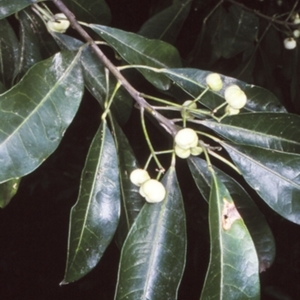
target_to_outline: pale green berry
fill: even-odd
[[[186,128],[179,130],[175,137],[175,143],[181,148],[185,150],[190,149],[188,148],[196,147],[198,143],[198,137],[196,133],[193,129],[189,128]]]
[[[190,156],[191,152],[190,149],[183,149],[177,145],[175,145],[174,150],[176,155],[181,158],[184,159]]]
[[[154,203],[160,202],[165,199],[166,194],[166,190],[162,183],[157,180],[153,179],[149,179],[141,185],[139,192],[145,198],[147,202]]]
[[[298,29],[297,29],[293,31],[293,34],[294,38],[299,38],[300,36],[300,30]]]
[[[190,149],[190,151],[193,156],[197,156],[201,154],[203,152],[203,148],[201,147],[194,147]]]
[[[69,20],[66,17],[63,13],[57,13],[59,14],[55,14],[54,16],[57,21],[53,21],[49,20],[47,23],[47,26],[50,31],[56,32],[63,33],[69,28],[70,24]]]
[[[197,104],[191,100],[188,100],[184,102],[182,106],[181,114],[182,118],[191,119],[192,119],[195,117],[187,110],[192,109],[197,109]]]
[[[222,79],[221,79],[220,75],[216,73],[211,73],[213,74],[209,74],[206,78],[206,82],[209,88],[214,91],[218,91],[222,89],[223,85]]]
[[[130,181],[137,186],[141,186],[144,182],[150,179],[150,177],[147,171],[143,169],[136,169],[132,171],[130,175]]]
[[[235,115],[239,114],[240,110],[239,109],[235,109],[233,108],[229,105],[227,105],[225,109],[225,112],[229,115]]]
[[[226,88],[224,96],[226,101],[231,107],[235,109],[239,109],[243,108],[246,104],[247,100],[247,98],[244,92],[236,85],[232,85]]]
[[[289,37],[285,39],[284,40],[284,45],[285,49],[291,50],[295,48],[296,48],[297,44],[294,38],[293,37]]]

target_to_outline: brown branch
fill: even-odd
[[[107,69],[111,72],[127,91],[135,100],[141,109],[145,109],[149,113],[157,120],[160,125],[173,136],[175,136],[178,130],[178,126],[175,125],[173,121],[165,117],[154,109],[140,94],[127,80],[121,73],[113,63],[108,59],[95,42],[92,38],[82,27],[77,21],[75,16],[66,6],[61,0],[53,0],[53,2],[58,8],[69,20],[71,25],[82,37],[90,46],[100,60]]]

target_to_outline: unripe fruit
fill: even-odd
[[[189,128],[186,128],[179,130],[175,137],[175,143],[181,148],[185,150],[190,149],[188,148],[196,147],[198,143],[198,137],[196,133],[193,129]]]
[[[244,107],[247,101],[247,98],[244,92],[236,85],[233,85],[226,88],[224,96],[226,101],[230,106],[231,107],[235,109],[240,109]]]
[[[300,30],[298,29],[297,29],[293,31],[293,35],[295,38],[299,38],[300,36]]]
[[[239,114],[240,110],[239,109],[235,109],[233,108],[229,105],[227,105],[225,109],[225,112],[229,115],[235,115]]]
[[[175,154],[179,157],[183,159],[184,159],[190,156],[191,152],[190,149],[183,149],[177,145],[175,145],[174,150],[175,150]]]
[[[213,74],[209,74],[206,78],[206,82],[209,88],[214,91],[218,91],[222,89],[223,83],[221,78],[219,74],[215,73],[211,73]]]
[[[197,156],[201,154],[203,152],[203,148],[201,147],[194,147],[190,149],[190,151],[193,156]]]
[[[284,39],[284,45],[285,49],[291,50],[295,48],[296,48],[297,44],[294,38],[293,37],[289,37],[289,38]]]
[[[195,118],[194,117],[189,111],[186,110],[189,109],[197,109],[197,104],[191,100],[188,100],[183,103],[182,108],[181,114],[182,118],[191,119]]]
[[[63,33],[69,28],[70,24],[69,20],[66,17],[63,13],[57,13],[59,14],[55,14],[54,16],[57,21],[53,21],[49,20],[47,23],[47,26],[50,31],[56,32]]]
[[[137,186],[140,186],[145,182],[150,179],[150,177],[147,171],[143,169],[136,169],[132,171],[130,175],[130,181]]]
[[[165,188],[162,183],[154,179],[149,179],[141,185],[139,192],[145,198],[147,202],[154,203],[160,202],[164,199],[166,195],[166,191]]]

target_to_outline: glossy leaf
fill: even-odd
[[[300,156],[296,154],[279,152],[251,146],[230,144],[230,143],[221,142],[221,144],[226,150],[248,183],[262,198],[272,209],[285,218],[300,225],[300,180],[299,176],[300,164]]]
[[[254,245],[247,229],[241,217],[237,211],[234,203],[227,189],[220,179],[216,176],[212,176],[212,187],[209,202],[209,224],[211,247],[209,266],[200,300],[209,299],[229,299],[231,300],[254,299],[260,300],[260,289],[259,280],[258,261]]]
[[[231,5],[229,11],[222,25],[221,29],[220,40],[220,44],[223,58],[230,58],[235,56],[253,45],[257,37],[258,32],[259,22],[258,18],[255,14],[251,13],[236,5]]]
[[[120,209],[120,204],[119,175],[116,150],[113,139],[107,127],[106,122],[102,122],[91,144],[82,173],[78,199],[71,211],[69,232],[68,251],[67,263],[64,280],[61,284],[66,284],[77,280],[85,275],[89,272],[96,266],[113,237],[118,224]]]
[[[104,0],[65,0],[63,1],[66,5],[74,14],[78,20],[85,22],[96,22],[104,25],[105,24],[109,24],[111,19],[111,15],[110,10],[108,6]]]
[[[0,11],[0,19],[2,19],[17,12],[34,3],[37,3],[44,0],[2,0],[1,0]]]
[[[103,65],[99,60],[90,47],[85,46],[83,49],[81,57],[81,63],[86,86],[91,94],[97,99],[100,104],[103,109],[106,96],[107,92],[105,71]],[[131,113],[133,105],[133,101],[127,91],[122,87],[120,87],[116,94],[113,102],[111,106],[111,110],[114,116],[120,124],[124,124],[128,119]],[[85,45],[82,42],[72,37],[62,34],[57,34],[53,33],[53,36],[59,45],[62,49],[75,50]],[[109,96],[112,93],[117,81],[116,81],[115,77],[111,76],[110,79]]]
[[[161,11],[145,22],[141,28],[138,33],[143,36],[151,39],[155,39],[162,40],[169,43],[174,44],[180,31],[182,26],[186,19],[190,10],[192,0],[186,0],[184,1],[174,2],[172,5]]]
[[[133,152],[129,143],[125,135],[122,130],[116,122],[114,122],[114,138],[117,149],[119,166],[120,185],[121,197],[121,214],[117,232],[116,235],[117,246],[121,249],[124,241],[131,227],[145,202],[144,197],[143,199],[139,193],[139,187],[135,186],[130,180],[130,173],[135,169],[139,167]]]
[[[144,65],[157,68],[176,67],[181,67],[181,62],[179,54],[176,48],[162,41],[148,39],[136,34],[109,27],[97,25],[98,24],[90,24],[89,26],[111,46],[115,49],[122,58],[130,64]],[[170,88],[170,80],[163,75],[155,73],[151,71],[143,69],[139,69],[146,79],[159,89],[166,90]]]
[[[250,145],[258,147],[286,152],[300,153],[300,117],[297,115],[281,113],[248,113],[224,118],[221,122],[216,122],[211,119],[201,121],[202,124],[216,132],[223,137],[233,142],[241,144]]]
[[[5,207],[9,204],[11,200],[18,190],[19,184],[21,180],[21,178],[16,178],[11,180],[10,180],[1,184],[0,185],[0,208],[4,208]]]
[[[0,96],[0,135],[0,160],[1,164],[0,183],[16,177],[21,177],[31,172],[39,166],[58,146],[67,128],[72,121],[76,113],[82,98],[83,88],[83,81],[80,63],[80,52],[76,53],[70,52],[63,52],[37,64],[32,68],[28,72],[19,83],[5,93]]]
[[[260,87],[248,84],[244,82],[231,77],[220,75],[223,81],[223,88],[217,92],[209,91],[198,101],[208,108],[213,109],[224,102],[224,92],[226,88],[231,85],[236,84],[243,90],[244,90],[248,98],[245,110],[252,111],[286,112],[284,108],[276,97],[270,92]],[[192,98],[196,98],[206,87],[206,78],[211,72],[195,69],[183,68],[185,69],[170,69],[162,70],[162,73],[166,74],[169,78]]]
[[[4,85],[7,89],[11,87],[17,63],[19,59],[19,43],[13,29],[5,18],[4,20],[0,20],[0,80]]]
[[[36,63],[42,60],[42,50],[39,44],[39,37],[36,32],[37,32],[38,28],[37,29],[38,24],[35,19],[35,14],[30,10],[25,9],[25,10],[20,11],[17,15],[20,25],[19,36],[20,34],[20,49],[19,58],[17,66],[17,70],[16,74],[18,77],[14,82],[18,82],[19,80],[28,70],[31,67]]]
[[[142,209],[131,229],[122,249],[120,266],[119,267],[118,284],[115,297],[116,300],[127,299],[149,299],[153,300],[170,299],[177,299],[177,292],[179,284],[181,280],[185,263],[186,243],[186,233],[185,216],[181,193],[179,187],[175,172],[175,168],[171,167],[164,177],[162,182],[166,188],[167,192],[166,198],[160,203],[152,204],[146,203]]]
[[[247,227],[255,245],[259,261],[260,272],[264,271],[271,266],[275,258],[276,249],[273,235],[264,216],[257,207],[249,195],[240,184],[231,177],[214,166],[213,168],[216,174],[229,191],[232,198]],[[195,182],[200,192],[208,203],[211,189],[211,173],[208,168],[206,161],[197,157],[190,157],[188,160],[188,164]]]

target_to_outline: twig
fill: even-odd
[[[120,72],[116,66],[110,61],[100,49],[92,38],[82,27],[78,22],[75,17],[75,16],[66,6],[61,0],[53,0],[53,2],[62,13],[64,13],[70,22],[71,26],[75,29],[90,46],[97,56],[101,61],[106,68],[111,72],[127,91],[135,100],[138,104],[141,109],[143,109],[152,115],[158,122],[161,126],[173,136],[175,136],[178,131],[178,126],[175,125],[173,121],[165,117],[154,109],[140,94],[127,80]]]

